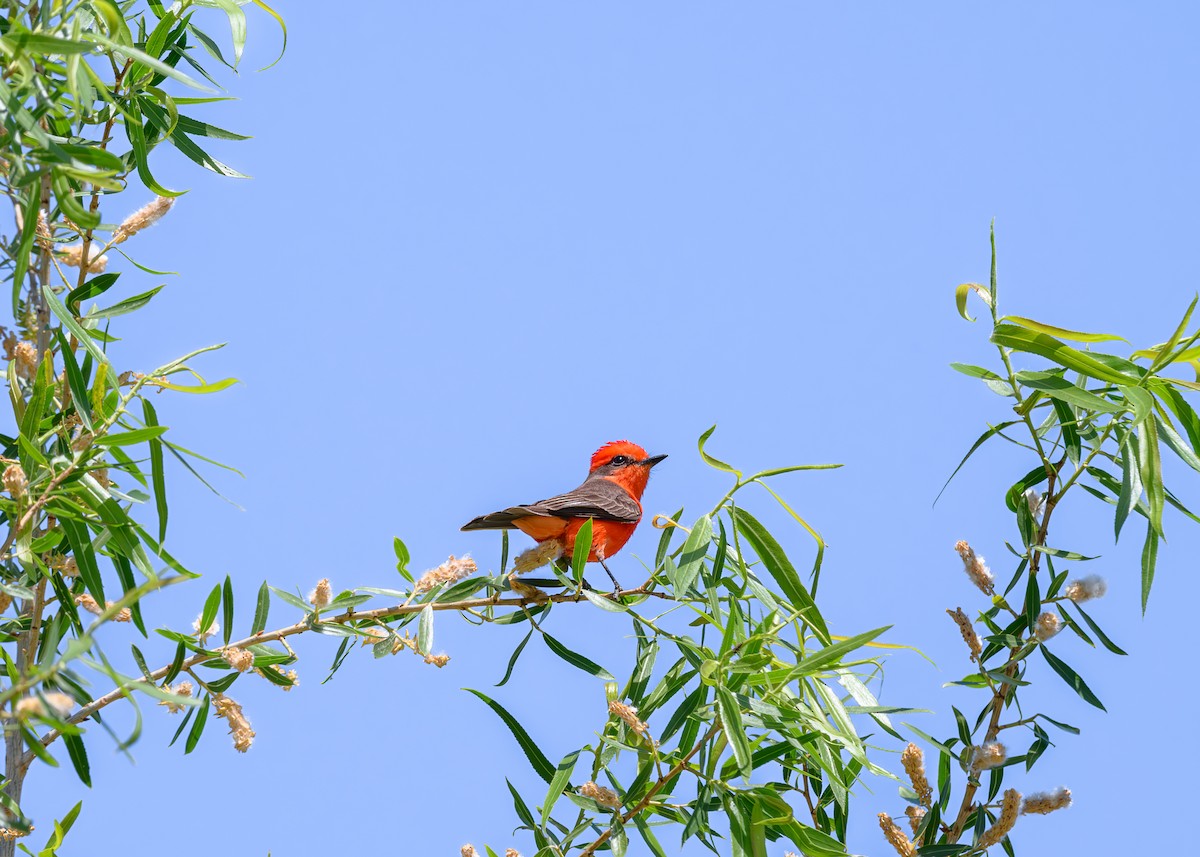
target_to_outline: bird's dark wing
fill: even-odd
[[[590,518],[628,523],[636,523],[641,517],[642,509],[639,503],[622,487],[613,481],[602,478],[590,478],[577,488],[567,493],[526,505],[512,507],[476,518],[464,525],[461,530],[494,529],[509,529],[515,526],[514,521],[522,517],[535,516],[563,518]]]

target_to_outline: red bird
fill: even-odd
[[[564,555],[571,557],[579,528],[590,518],[593,522],[592,543],[587,562],[600,562],[619,590],[620,586],[604,563],[605,559],[614,556],[631,537],[642,516],[641,499],[653,467],[668,456],[648,456],[643,448],[628,441],[614,441],[604,445],[592,455],[588,477],[580,486],[566,493],[530,504],[515,506],[475,518],[463,526],[461,530],[500,529],[519,529],[541,543],[554,538],[563,544]]]

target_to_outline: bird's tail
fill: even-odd
[[[515,529],[515,520],[530,513],[522,507],[513,507],[502,511],[495,512],[477,517],[461,527],[461,531],[495,529]]]

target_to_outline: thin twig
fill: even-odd
[[[498,598],[490,596],[453,602],[406,604],[360,612],[351,610],[329,618],[319,620],[319,624],[345,625],[352,622],[384,620],[419,612],[429,605],[435,611],[463,611],[486,606],[523,607],[530,603],[528,598]],[[285,638],[316,630],[315,614],[311,614],[302,621],[268,632],[261,632],[229,644],[225,648],[242,648],[270,642],[283,642]],[[139,676],[117,687],[86,705],[66,719],[67,723],[76,724],[87,719],[97,712],[127,695],[130,689],[146,680]],[[180,669],[186,671],[216,656],[212,651],[194,655],[183,662]],[[573,594],[548,595],[549,601],[555,603],[579,603]],[[150,679],[156,682],[165,677],[172,669],[169,664],[150,673]],[[56,730],[52,730],[41,737],[42,746],[50,746],[61,734]],[[621,593],[625,596],[645,595],[666,598],[671,597],[661,593],[632,590]],[[31,760],[33,756],[31,751],[25,755]]]
[[[659,778],[639,803],[632,809],[621,816],[622,825],[629,821],[647,807],[654,796],[685,769],[690,761],[721,729],[720,721],[716,720],[710,729],[690,751],[664,776]],[[595,854],[596,850],[612,837],[612,828],[610,827],[581,852],[579,857],[588,857]]]

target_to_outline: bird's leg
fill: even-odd
[[[619,596],[623,589],[611,571],[607,566],[603,558],[598,558],[598,560],[614,584],[614,589],[613,596]]]

